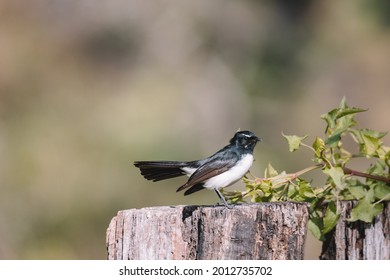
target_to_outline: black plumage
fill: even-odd
[[[158,181],[178,177],[184,175],[190,176],[188,181],[177,189],[177,192],[186,189],[184,195],[188,195],[201,190],[205,188],[214,189],[223,203],[228,207],[228,205],[219,190],[232,184],[241,178],[247,172],[253,161],[253,150],[257,142],[261,140],[253,133],[249,131],[239,131],[234,135],[229,144],[211,156],[204,159],[193,161],[137,161],[133,164],[139,168],[145,179],[153,181]]]

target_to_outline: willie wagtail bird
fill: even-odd
[[[235,133],[234,137],[230,140],[230,144],[226,146],[209,157],[200,160],[192,161],[137,161],[133,164],[140,169],[141,173],[147,180],[158,181],[185,175],[189,176],[188,181],[183,185],[177,189],[177,192],[186,189],[184,195],[188,195],[206,188],[215,190],[218,196],[225,206],[230,208],[223,196],[219,190],[233,184],[239,180],[247,173],[253,162],[253,150],[258,141],[262,141],[253,132],[247,131],[240,131]]]

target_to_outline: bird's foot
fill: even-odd
[[[216,203],[213,205],[213,207],[224,206],[229,209],[231,209],[235,207],[235,204]]]

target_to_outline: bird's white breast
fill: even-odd
[[[220,189],[229,186],[233,184],[239,180],[247,173],[253,162],[253,156],[254,155],[248,154],[244,156],[236,163],[236,165],[227,171],[207,180],[206,181],[204,185],[205,188],[210,189]]]

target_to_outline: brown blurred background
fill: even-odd
[[[143,179],[132,165],[133,160],[168,159],[184,160],[203,158],[224,146],[238,128],[252,130],[264,139],[256,148],[252,174],[261,176],[269,161],[279,170],[295,171],[310,164],[311,153],[305,152],[290,154],[281,133],[312,136],[322,135],[325,127],[319,116],[338,105],[342,97],[346,95],[349,105],[371,109],[358,118],[362,125],[380,131],[389,131],[390,79],[390,5],[388,0],[309,1],[305,0],[222,1],[164,0],[157,1],[29,0],[0,0],[0,259],[105,259],[105,231],[111,219],[119,209],[163,205],[190,204],[214,204],[218,199],[214,193],[205,191],[186,197],[174,192],[184,178],[154,184]],[[309,239],[305,257],[312,260],[318,257],[319,243]]]

